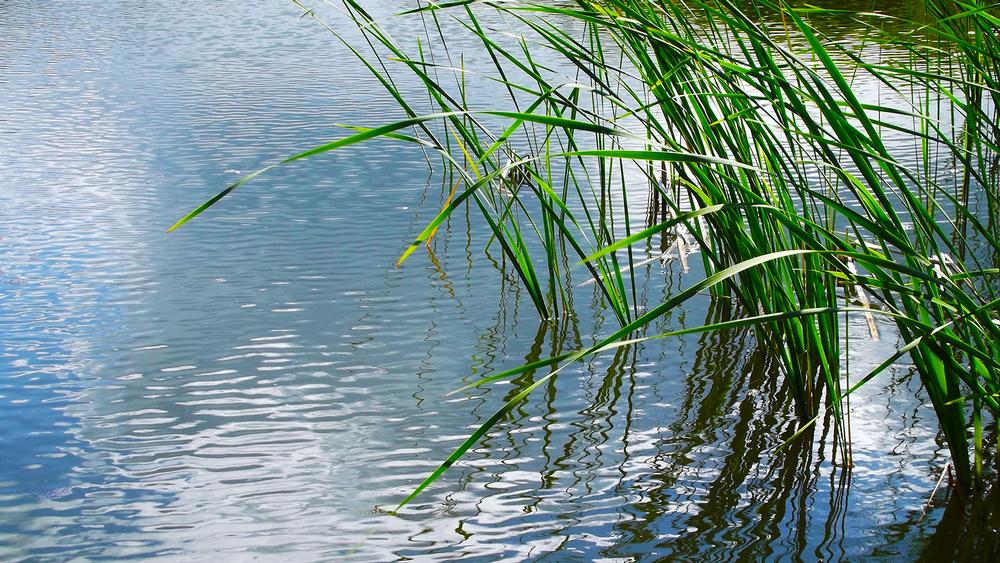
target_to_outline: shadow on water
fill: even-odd
[[[991,562],[1000,560],[1000,486],[995,485],[972,504],[965,502],[956,495],[951,495],[941,518],[933,534],[929,539],[921,556],[921,561],[931,562],[940,561],[976,561]],[[992,436],[992,440],[996,442],[996,436]]]
[[[694,363],[683,384],[684,396],[675,413],[663,413],[674,420],[666,428],[640,499],[624,509],[634,517],[617,526],[621,540],[603,553],[611,557],[671,557],[690,559],[711,553],[716,560],[755,560],[768,557],[838,559],[847,553],[842,543],[851,472],[842,465],[827,474],[830,497],[817,494],[824,452],[838,450],[828,431],[836,425],[820,424],[819,437],[811,430],[788,442],[783,451],[774,451],[794,435],[798,423],[789,416],[789,392],[764,354],[752,347],[752,334],[746,329],[709,332],[699,338]],[[706,324],[720,322],[740,316],[729,302],[713,301],[707,312]],[[816,524],[822,529],[815,535]]]

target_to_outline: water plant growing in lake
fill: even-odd
[[[460,186],[444,197],[443,208],[402,254],[401,263],[425,244],[456,209],[467,204],[479,209],[504,257],[543,320],[558,322],[568,306],[571,274],[560,258],[566,253],[581,263],[620,327],[588,348],[520,366],[471,384],[482,385],[547,365],[554,369],[520,389],[403,502],[409,502],[536,389],[581,357],[644,340],[678,335],[646,333],[651,322],[706,290],[717,300],[734,300],[746,314],[685,332],[752,326],[760,350],[776,359],[804,428],[828,415],[838,430],[840,460],[850,464],[849,394],[906,355],[911,359],[937,415],[962,495],[978,490],[984,482],[987,440],[1000,412],[1000,326],[997,144],[1000,139],[996,112],[1000,75],[997,7],[980,3],[926,0],[928,19],[911,23],[921,37],[888,37],[878,32],[879,14],[857,15],[858,24],[871,26],[871,42],[894,46],[906,60],[871,59],[841,47],[808,21],[831,11],[769,2],[614,0],[541,3],[459,1],[417,5],[409,14],[429,30],[416,47],[405,49],[355,0],[339,4],[356,23],[370,51],[345,41],[397,102],[406,119],[368,129],[290,157],[286,163],[380,137],[413,144],[439,155]],[[697,245],[702,277],[642,312],[635,289],[636,246],[655,236]],[[857,374],[843,361],[851,337],[845,315],[889,318],[901,344],[873,371]],[[505,102],[475,100],[461,56],[447,49],[455,29],[474,39],[510,96]],[[851,84],[859,72],[873,77],[897,103],[862,100]],[[427,100],[409,98],[395,86],[391,65],[413,74],[424,86]],[[268,168],[242,178],[177,222],[175,229]],[[661,210],[646,221],[629,213],[641,193]],[[890,134],[912,138],[913,154],[894,154],[883,139]],[[566,65],[558,69],[536,62],[539,48],[557,54]],[[512,35],[495,28],[487,12],[517,31]]]

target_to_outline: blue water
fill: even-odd
[[[391,141],[375,142],[274,171],[243,188],[176,233],[164,234],[170,223],[241,175],[309,146],[347,134],[338,124],[378,125],[401,115],[396,105],[338,41],[289,2],[0,1],[0,473],[0,560],[166,557],[182,560],[306,560],[481,559],[628,560],[672,556],[718,560],[747,557],[844,559],[867,555],[914,556],[932,532],[942,508],[921,514],[948,454],[934,438],[935,419],[907,365],[899,365],[853,401],[854,468],[850,475],[830,460],[830,437],[824,426],[783,454],[774,451],[797,426],[781,394],[776,369],[752,350],[752,337],[740,332],[657,341],[580,363],[537,392],[399,516],[387,513],[477,425],[538,373],[492,387],[445,395],[472,379],[589,343],[616,326],[591,285],[575,292],[576,316],[544,326],[509,271],[499,272],[475,212],[456,214],[402,269],[393,266],[400,253],[440,207],[448,187],[419,151]],[[685,279],[678,263],[645,266],[640,299],[654,304]],[[704,301],[661,321],[660,330],[700,325],[720,312]],[[851,349],[852,366],[877,365],[886,347],[859,339]],[[397,9],[397,2],[377,1],[370,8],[380,17]],[[324,15],[350,38],[352,27],[330,10]],[[409,39],[418,32],[401,20],[391,30]],[[420,85],[402,80],[401,88],[416,95]]]

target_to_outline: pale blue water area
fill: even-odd
[[[396,104],[341,44],[289,2],[0,1],[0,480],[0,560],[110,559],[161,556],[178,560],[339,560],[452,559],[653,560],[661,557],[841,559],[862,556],[913,557],[934,531],[941,507],[921,513],[947,456],[925,397],[904,364],[853,400],[854,461],[850,489],[840,486],[846,474],[829,462],[830,438],[824,427],[783,454],[773,451],[797,426],[771,366],[753,351],[748,333],[726,333],[651,342],[575,365],[535,393],[460,463],[397,516],[387,513],[471,432],[535,373],[511,383],[446,395],[465,381],[589,343],[616,325],[591,285],[575,291],[578,317],[543,326],[511,274],[498,272],[476,212],[459,212],[437,233],[432,255],[422,248],[400,269],[393,262],[439,208],[446,188],[417,149],[383,140],[276,170],[244,187],[178,232],[164,234],[172,222],[245,172],[346,132],[336,124],[377,125],[401,116]],[[641,299],[654,304],[684,279],[680,265],[652,263],[642,270]],[[660,330],[699,325],[720,312],[703,302],[658,323]],[[862,340],[851,345],[853,365],[876,365],[888,348]],[[390,14],[397,2],[370,2],[373,13]],[[400,87],[416,96],[420,85],[403,81]],[[402,20],[393,33],[415,37]],[[351,26],[331,18],[349,37]]]

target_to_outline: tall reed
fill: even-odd
[[[963,494],[983,485],[984,428],[997,420],[1000,367],[997,201],[999,63],[998,8],[977,1],[925,0],[929,20],[908,22],[924,39],[886,36],[872,23],[870,39],[907,55],[907,64],[865,58],[828,38],[808,20],[834,11],[765,0],[615,0],[559,2],[421,2],[406,15],[421,20],[428,34],[408,53],[356,0],[335,3],[358,26],[366,48],[344,41],[409,116],[403,121],[368,129],[288,158],[285,163],[378,137],[390,137],[436,152],[460,181],[438,214],[403,253],[400,264],[429,239],[456,208],[468,204],[478,209],[542,319],[558,320],[572,289],[559,257],[564,250],[576,256],[618,321],[619,329],[588,348],[519,367],[473,384],[480,385],[549,364],[556,368],[513,396],[404,501],[408,503],[534,390],[578,358],[657,336],[644,333],[651,322],[704,290],[718,300],[737,300],[748,316],[683,332],[753,326],[759,348],[776,359],[804,426],[831,414],[840,432],[840,455],[851,461],[845,397],[904,356],[910,357],[933,405]],[[642,314],[636,299],[634,246],[654,236],[672,236],[679,254],[696,245],[705,276]],[[843,363],[848,328],[843,315],[883,316],[895,327],[902,345],[872,372],[852,375]],[[494,66],[488,78],[508,93],[507,101],[469,99],[469,72],[446,38],[457,28],[476,40]],[[862,75],[907,104],[864,103],[851,86]],[[652,225],[628,214],[639,180],[658,210]],[[398,69],[422,83],[428,100],[409,100],[395,84]],[[263,170],[238,181],[173,225],[179,227]],[[886,135],[911,137],[917,158],[890,148]],[[513,36],[488,25],[496,17],[517,31]],[[952,174],[939,172],[942,159],[956,163]],[[884,15],[857,15],[862,25]]]

